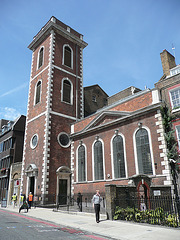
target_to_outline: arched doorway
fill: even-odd
[[[57,193],[56,204],[59,205],[66,205],[71,194],[70,182],[71,174],[71,170],[69,168],[65,166],[62,166],[58,168],[56,172],[57,176],[57,187],[56,191]]]
[[[28,196],[29,192],[32,192],[33,195],[37,194],[36,193],[36,184],[38,173],[38,169],[36,165],[34,164],[30,164],[26,169],[27,183],[26,192],[26,196]]]
[[[148,184],[143,180],[145,179],[142,179],[139,183],[137,187],[138,197],[139,205],[138,203],[140,210],[145,210],[150,208],[150,203],[149,194],[150,188]]]

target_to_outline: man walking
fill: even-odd
[[[95,210],[96,220],[97,223],[99,223],[100,208],[100,202],[102,201],[102,197],[100,195],[99,190],[96,190],[96,193],[93,197],[93,206]]]

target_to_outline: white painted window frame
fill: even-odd
[[[92,171],[93,181],[97,182],[101,181],[105,181],[106,177],[105,172],[105,162],[104,147],[104,143],[102,139],[100,138],[97,139],[99,140],[94,140],[94,141],[92,145]],[[97,141],[101,141],[102,145],[103,159],[103,169],[104,179],[96,180],[95,179],[94,164],[94,145]]]
[[[180,136],[179,138],[180,134],[177,133],[180,133],[180,125],[176,125],[178,126],[175,126],[177,139],[178,143],[179,150],[180,148]],[[178,130],[179,128],[179,132]]]
[[[112,136],[111,141],[111,158],[112,174],[112,179],[117,179],[115,178],[114,169],[114,165],[113,150],[113,141],[114,137],[118,136],[118,135],[122,137],[123,139],[124,156],[125,168],[125,174],[126,174],[125,178],[129,177],[128,176],[127,165],[126,150],[126,147],[125,138],[123,134],[122,133],[118,133],[117,135],[115,134]],[[117,178],[120,179],[125,179],[123,178]]]
[[[142,128],[146,129],[148,133],[149,140],[150,152],[151,155],[153,175],[155,175],[155,169],[154,158],[152,146],[152,141],[150,129],[146,126],[142,126]],[[136,128],[133,135],[133,142],[134,150],[135,164],[136,172],[137,176],[139,174],[138,161],[137,153],[136,138],[135,138],[137,131],[141,128]],[[150,176],[152,176],[151,174]]]
[[[40,78],[36,83],[35,87],[34,96],[34,106],[40,103],[41,103],[42,89],[42,81]],[[36,101],[37,87],[37,86],[39,82],[41,82],[41,86],[40,95],[40,100],[37,104]]]
[[[83,143],[77,147],[76,154],[76,182],[80,183],[87,182],[87,172],[88,174],[87,169],[87,148],[85,144]],[[79,167],[78,162],[79,162],[78,155],[78,151],[80,146],[84,146],[85,148],[85,172],[86,170],[85,175],[85,181],[79,181],[78,174],[78,165]]]
[[[61,102],[68,104],[73,105],[73,85],[72,81],[68,78],[64,78],[62,79],[61,88]],[[69,81],[71,85],[70,99],[70,103],[63,101],[64,88],[63,90],[64,82],[65,80]]]
[[[71,69],[73,69],[73,50],[69,44],[64,44],[63,47],[63,52],[62,65],[63,65]],[[71,67],[70,67],[66,65],[65,65],[64,61],[65,57],[65,47],[69,47],[71,50]]]
[[[172,92],[179,89],[180,91],[180,86],[179,86],[175,88],[174,88],[169,91],[169,96],[172,110],[172,112],[175,112],[180,111],[180,107],[176,109],[174,109],[174,107],[172,99]],[[179,95],[179,97],[180,97],[180,96]]]
[[[41,68],[44,64],[44,57],[45,47],[43,46],[41,46],[38,52],[37,65],[37,70]],[[43,47],[43,55],[42,64],[39,68],[39,64],[40,52]]]

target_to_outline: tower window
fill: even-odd
[[[44,47],[42,47],[39,52],[38,61],[38,70],[43,64],[44,50]]]
[[[69,147],[70,143],[70,139],[68,134],[64,132],[63,132],[59,134],[57,138],[58,141],[61,146],[67,148],[65,147]]]
[[[64,47],[63,56],[63,61],[64,65],[68,66],[68,67],[72,68],[72,64],[73,66],[72,62],[73,58],[72,57],[72,50],[69,46],[65,45]]]
[[[38,81],[37,85],[36,86],[35,93],[36,91],[35,96],[35,104],[39,103],[41,99],[41,81]]]
[[[71,103],[71,99],[73,99],[71,97],[72,93],[72,89],[71,82],[69,80],[65,79],[63,82],[63,92],[62,101],[68,103],[72,104]]]
[[[38,135],[36,134],[34,135],[33,136],[31,139],[30,145],[32,149],[36,148],[36,147],[38,143]]]

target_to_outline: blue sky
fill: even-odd
[[[33,0],[29,1],[25,0],[0,0],[0,30],[1,34],[0,43],[0,51],[1,55],[0,60],[0,119],[3,118],[13,120],[20,114],[26,115],[31,64],[32,52],[27,47],[31,42],[33,38],[52,16],[54,16],[80,33],[84,35],[84,39],[88,44],[84,51],[84,86],[99,84],[109,96],[114,94],[130,86],[134,86],[143,89],[147,86],[149,88],[154,88],[154,83],[158,81],[163,74],[160,57],[160,52],[166,49],[173,54],[172,43],[175,47],[176,64],[180,64],[180,32],[179,28],[180,16],[180,0],[50,0]]]

